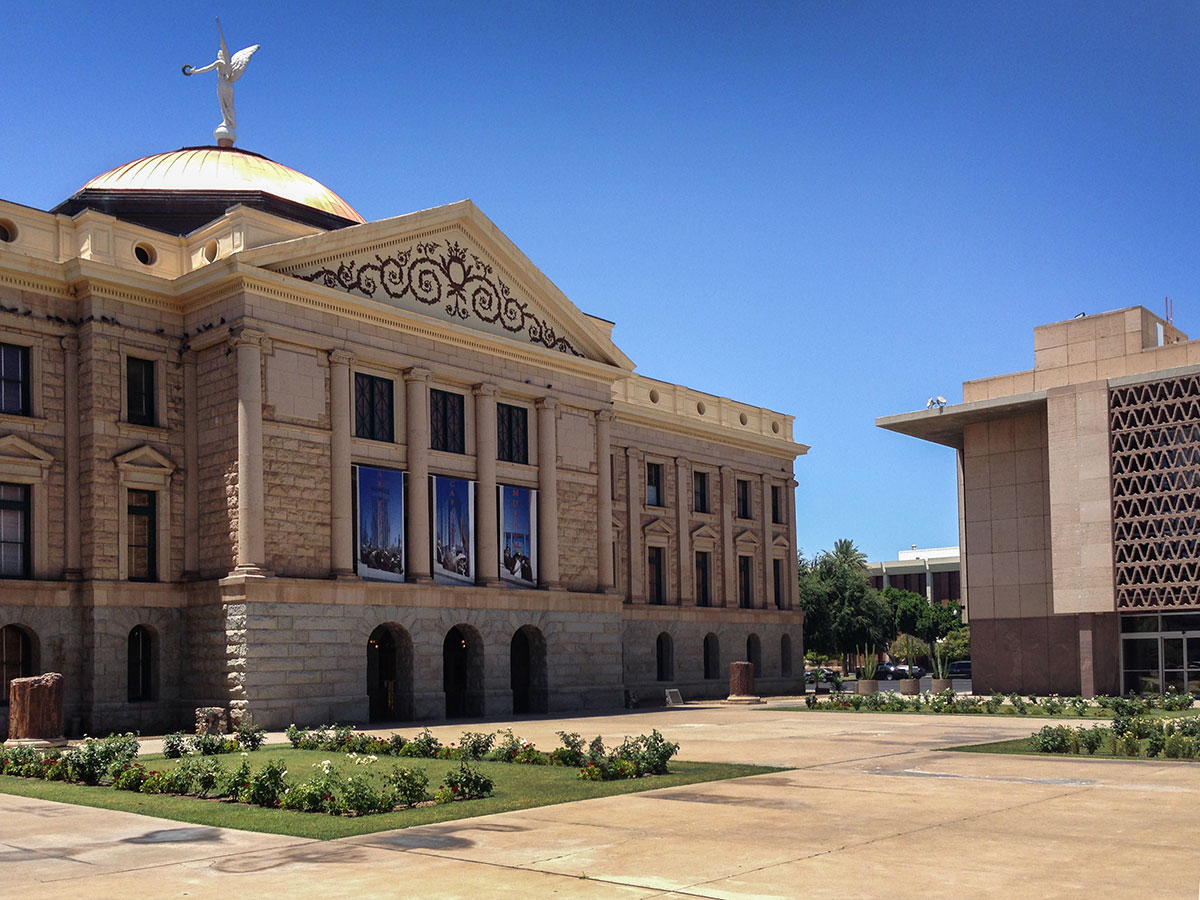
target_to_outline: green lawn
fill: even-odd
[[[482,762],[475,765],[496,782],[493,797],[359,817],[343,817],[256,807],[224,801],[139,793],[0,775],[0,792],[48,800],[144,814],[189,823],[325,840],[535,807],[702,782],[728,779],[781,771],[774,767],[672,761],[670,775],[606,782],[580,781],[576,769],[558,766],[536,766]],[[396,763],[425,769],[429,775],[429,787],[432,794],[446,773],[460,764],[451,760],[404,759],[382,756],[370,766],[357,766],[341,753],[293,750],[288,744],[262,748],[248,757],[256,768],[270,760],[284,760],[291,780],[305,780],[313,771],[313,764],[328,759],[346,773],[382,775]],[[148,769],[163,769],[178,764],[157,754],[138,758]],[[238,767],[242,757],[236,753],[219,757],[226,770]]]

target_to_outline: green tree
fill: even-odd
[[[865,562],[866,558],[849,539],[843,539],[836,542],[832,550],[823,552],[808,560],[802,557],[798,560],[800,604],[805,613],[805,646],[818,652],[846,656],[859,645],[885,646],[894,634],[894,616],[891,608],[878,591],[870,587]]]

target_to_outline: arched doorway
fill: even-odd
[[[33,676],[35,667],[34,654],[34,642],[29,632],[17,625],[8,625],[0,630],[0,688],[4,692],[0,696],[0,706],[7,707],[9,703],[9,684],[13,678],[28,677]]]
[[[548,688],[545,638],[538,628],[527,625],[515,631],[510,646],[510,672],[514,714],[543,713],[548,712]]]
[[[720,675],[720,662],[719,639],[714,633],[708,633],[704,639],[703,654],[704,678],[709,680],[718,679]]]
[[[408,720],[412,718],[412,648],[410,636],[403,628],[388,623],[377,627],[370,635],[367,648],[367,683],[370,721],[375,722]]]
[[[747,639],[746,650],[746,659],[754,665],[754,675],[756,679],[764,676],[761,653],[761,645],[759,637],[755,634],[750,634]]]
[[[467,625],[458,625],[449,630],[443,642],[443,687],[445,694],[447,718],[457,718],[484,715],[483,692],[484,687],[482,638],[476,630]]]

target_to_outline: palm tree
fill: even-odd
[[[826,553],[837,567],[850,571],[865,571],[867,563],[867,557],[857,548],[851,539],[840,539],[835,542],[832,550]]]

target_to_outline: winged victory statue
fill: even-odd
[[[261,47],[257,43],[236,53],[231,58],[218,18],[217,25],[220,38],[220,47],[216,60],[210,64],[199,68],[184,64],[182,71],[185,76],[205,73],[215,69],[218,77],[217,91],[223,117],[223,121],[213,133],[218,145],[224,147],[231,147],[236,139],[236,117],[234,107],[234,91],[233,84],[241,77],[254,53]]]

